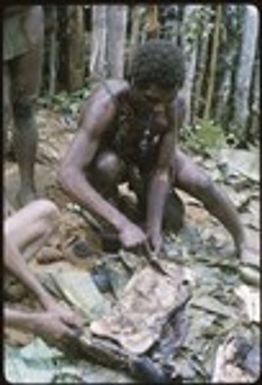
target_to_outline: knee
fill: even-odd
[[[32,204],[36,204],[38,209],[39,215],[46,224],[47,228],[51,230],[52,230],[56,228],[58,224],[59,216],[60,212],[58,208],[54,203],[49,200],[45,199],[40,199],[38,200],[33,202]]]
[[[217,195],[218,194],[218,190],[216,184],[215,184],[210,176],[205,176],[198,181],[198,194],[196,194],[197,198],[202,202],[205,208],[205,209],[214,214],[219,210],[216,199],[214,199]]]
[[[54,224],[54,225],[58,222],[59,216],[59,212],[60,214],[58,207],[52,202],[48,200],[42,199],[44,200],[40,200],[40,202],[41,206],[46,218],[50,224]]]
[[[205,174],[198,177],[195,183],[196,194],[203,198],[208,197],[213,190],[214,188],[214,183],[211,177],[210,176]]]
[[[33,102],[29,100],[23,100],[22,97],[20,98],[14,102],[13,107],[14,114],[14,118],[20,120],[24,120],[26,121],[32,118],[33,114]]]
[[[116,182],[120,177],[122,169],[122,163],[118,156],[112,152],[107,152],[103,153],[97,160],[96,166],[97,170],[103,179],[112,182]]]

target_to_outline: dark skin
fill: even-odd
[[[162,243],[162,226],[164,207],[167,195],[171,188],[176,187],[188,193],[201,201],[209,212],[221,221],[232,236],[239,254],[243,253],[245,243],[243,230],[234,206],[227,196],[215,185],[205,172],[192,162],[190,158],[179,150],[177,142],[178,131],[183,121],[184,109],[183,100],[177,96],[177,89],[165,90],[153,85],[145,89],[138,88],[134,85],[129,85],[126,81],[110,80],[107,83],[111,91],[118,100],[128,99],[131,108],[138,114],[141,109],[153,113],[152,129],[160,138],[159,150],[148,179],[146,201],[145,225],[143,229],[132,222],[115,207],[106,200],[96,186],[94,181],[101,169],[93,163],[103,137],[114,122],[118,107],[104,86],[95,91],[83,108],[80,120],[80,129],[61,164],[58,177],[62,187],[76,202],[102,217],[116,229],[123,247],[132,248],[148,241],[154,251],[159,253]],[[120,164],[121,160],[116,157],[116,164]],[[100,159],[104,157],[102,152]],[[108,171],[112,165],[112,161]]]
[[[24,33],[23,39],[28,42],[26,47],[26,51],[22,54],[17,53],[10,59],[3,59],[3,95],[4,117],[4,128],[6,132],[9,121],[11,115],[13,115],[14,123],[14,128],[12,144],[14,148],[19,170],[20,183],[19,190],[17,194],[17,206],[22,207],[36,198],[36,193],[34,177],[34,172],[38,138],[38,134],[35,119],[35,113],[34,111],[36,99],[40,88],[43,56],[43,43],[44,23],[42,6],[14,6],[14,7],[4,7],[4,20],[6,21],[15,16],[20,16],[19,22],[23,20],[22,26]]]

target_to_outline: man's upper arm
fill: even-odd
[[[81,129],[69,148],[67,152],[65,157],[62,162],[62,169],[67,168],[73,168],[79,170],[77,171],[82,171],[92,160],[95,154],[97,147],[97,141],[94,137],[90,136],[88,132],[82,129]]]
[[[169,130],[163,137],[160,146],[159,154],[156,169],[164,171],[164,170],[168,171],[171,165],[175,153],[179,131],[183,123],[185,114],[185,104],[184,99],[180,96],[178,96],[171,107],[168,114],[169,124]]]
[[[93,159],[96,153],[102,133],[104,132],[111,123],[115,114],[115,107],[111,100],[109,100],[107,96],[100,92],[96,92],[90,99],[83,109],[79,120],[80,130],[77,136],[72,143],[62,163],[62,167],[71,167],[76,168],[80,171],[89,165]]]
[[[173,159],[175,147],[175,135],[174,128],[167,133],[163,136],[160,146],[156,169],[158,171],[168,172],[170,168],[172,159]]]
[[[184,98],[182,96],[178,96],[175,101],[174,106],[174,113],[175,121],[176,135],[178,135],[178,132],[181,128],[183,124],[185,116],[185,113],[186,107]]]
[[[184,99],[180,96],[178,96],[168,111],[169,130],[163,137],[160,145],[159,154],[156,166],[156,171],[164,171],[168,172],[170,168],[175,152],[179,130],[182,126],[185,114],[185,104]]]

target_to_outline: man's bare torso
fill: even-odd
[[[136,102],[132,97],[130,85],[127,82],[119,80],[109,80],[104,82],[97,92],[97,101],[102,100],[109,105],[113,105],[114,113],[114,117],[100,135],[98,148],[90,166],[92,170],[97,159],[103,151],[112,151],[125,163],[126,167],[135,167],[139,169],[141,176],[145,176],[149,174],[156,163],[161,143],[163,137],[170,129],[167,118],[164,114],[160,114],[152,111],[149,104]],[[85,109],[88,109],[88,102],[83,108],[83,115],[85,115]]]

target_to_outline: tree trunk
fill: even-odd
[[[99,77],[106,78],[106,35],[107,31],[106,20],[106,12],[107,6],[103,5],[99,5],[95,6],[92,6],[92,34],[91,47],[90,68],[90,72],[91,78],[95,78]]]
[[[201,11],[204,15],[203,19],[200,26],[203,31],[199,43],[200,43],[199,50],[197,68],[197,72],[195,80],[195,94],[193,102],[193,109],[192,114],[194,118],[198,118],[201,109],[203,108],[204,99],[202,97],[202,91],[205,71],[207,64],[208,48],[210,36],[211,29],[210,16],[210,7],[205,6]]]
[[[159,34],[158,12],[158,8],[157,5],[151,5],[153,6],[148,6],[148,11],[147,30],[147,38],[150,39],[158,38]]]
[[[178,5],[173,5],[173,10],[175,15],[175,19],[174,22],[173,27],[170,32],[171,36],[171,39],[174,44],[178,45],[178,39],[180,31],[180,22],[178,18]]]
[[[107,69],[107,76],[114,78],[123,78],[124,74],[125,50],[126,37],[127,17],[127,6],[111,5],[107,7],[107,32],[106,47]]]
[[[251,138],[252,142],[258,140],[259,136],[260,124],[259,126],[260,120],[260,58],[258,57],[255,63],[254,68],[254,74],[253,89],[252,102],[250,110],[250,118],[249,137],[249,141]]]
[[[141,6],[134,6],[132,10],[131,17],[131,32],[129,49],[128,60],[128,72],[130,75],[131,70],[132,60],[138,46],[139,40],[140,20],[141,10]]]
[[[246,129],[246,125],[249,114],[248,101],[249,103],[250,88],[252,76],[252,72],[255,58],[256,45],[258,33],[258,28],[259,16],[256,7],[249,5],[246,8],[244,20],[242,40],[239,64],[237,74],[236,87],[234,101],[234,109],[235,113],[234,124],[237,136],[243,142],[245,142],[247,133]]]
[[[50,43],[49,47],[48,56],[48,92],[50,96],[54,95],[56,90],[56,79],[57,53],[57,7],[53,5],[50,9],[48,17],[52,20],[49,21],[51,25],[50,30],[51,28],[49,35],[49,43]]]
[[[57,29],[58,27],[57,40],[58,44],[57,61],[57,83],[56,90],[59,92],[67,88],[67,75],[68,71],[67,68],[68,52],[67,29],[68,18],[67,13],[67,7],[63,6],[57,6],[57,18],[58,22]]]
[[[67,87],[70,92],[74,91],[84,86],[85,67],[84,54],[85,41],[84,32],[84,27],[83,6],[67,6],[68,8],[67,42],[68,46],[67,53]]]
[[[117,5],[109,6],[100,5],[92,7],[92,40],[91,45],[90,74],[93,79],[104,79],[108,77],[113,77],[122,78],[124,73],[124,66],[125,44],[127,20],[127,6],[119,6]]]
[[[212,101],[214,87],[216,71],[217,59],[219,40],[219,32],[222,13],[222,5],[218,5],[217,8],[215,26],[214,36],[213,43],[211,58],[210,66],[209,83],[208,81],[209,86],[208,87],[206,104],[204,114],[204,120],[208,120],[210,117],[210,113]]]
[[[182,93],[185,100],[186,106],[185,124],[188,125],[191,123],[191,117],[192,93],[195,76],[196,65],[197,55],[197,38],[188,42],[187,37],[189,33],[195,22],[195,17],[201,6],[191,6],[186,5],[184,11],[183,23],[182,28],[182,32],[181,36],[182,38],[181,42],[185,57],[185,71],[186,69],[184,87],[183,85]]]
[[[217,90],[216,106],[215,113],[216,121],[220,123],[224,128],[226,133],[228,133],[229,126],[228,124],[229,120],[232,115],[231,95],[234,88],[233,80],[235,63],[239,49],[238,39],[236,37],[239,30],[238,24],[242,22],[239,19],[238,10],[236,5],[225,5],[224,11],[223,24],[226,32],[224,40],[221,44],[222,46],[220,51],[221,73]],[[232,23],[232,19],[238,22]]]

